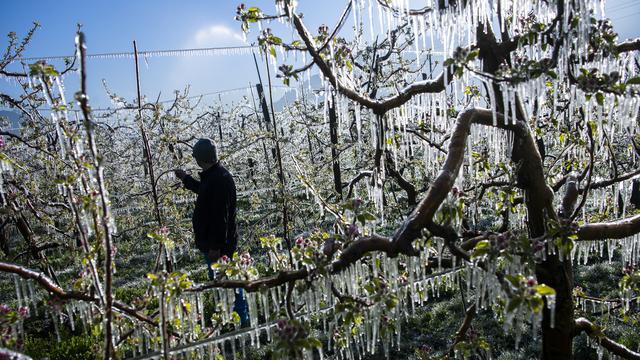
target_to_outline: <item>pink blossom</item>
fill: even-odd
[[[163,236],[167,236],[169,233],[169,229],[165,226],[161,227],[158,231],[158,234]]]

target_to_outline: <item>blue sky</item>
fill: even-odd
[[[243,45],[239,25],[233,18],[239,1],[218,0],[176,1],[159,0],[153,1],[131,0],[89,1],[67,0],[48,1],[26,0],[3,1],[3,10],[0,16],[0,35],[13,31],[23,36],[33,21],[39,21],[41,26],[24,56],[66,55],[73,53],[76,24],[81,23],[87,38],[89,53],[132,51],[132,40],[137,40],[139,50],[150,50]],[[172,98],[173,90],[182,89],[190,83],[192,95],[246,86],[250,82],[256,82],[255,69],[251,56],[245,55],[226,56],[149,58],[147,62],[141,61],[141,71],[142,93],[155,100],[160,93],[162,99]],[[109,102],[102,86],[102,79],[106,79],[112,91],[128,99],[133,99],[135,95],[135,80],[133,59],[109,59],[105,60],[92,60],[89,64],[89,89],[93,107],[109,106]],[[607,11],[622,39],[640,36],[640,28],[635,23],[640,14],[640,0],[608,0]],[[300,0],[299,10],[305,14],[305,21],[311,30],[324,23],[333,26],[347,1],[342,0]],[[274,0],[248,0],[246,4],[260,7],[267,12],[274,12]],[[68,90],[76,89],[75,75],[71,75],[66,80]],[[0,91],[6,91],[11,84],[0,83]],[[249,40],[255,40],[257,28],[249,36]]]
[[[241,1],[212,0],[204,1],[78,1],[68,0],[48,1],[21,0],[3,2],[3,10],[0,16],[0,34],[16,31],[20,36],[26,33],[33,21],[37,21],[42,25],[23,56],[65,55],[73,54],[76,24],[81,23],[87,38],[88,53],[132,51],[132,40],[137,40],[139,50],[174,49],[243,45],[239,23],[234,18],[236,7]],[[221,56],[149,58],[147,62],[140,60],[142,93],[155,100],[160,92],[162,99],[172,98],[174,89],[182,89],[190,83],[192,95],[240,87],[256,81],[255,68],[251,55],[237,56]],[[110,105],[101,81],[105,78],[113,91],[129,100],[135,98],[135,76],[133,59],[91,60],[88,65],[89,73],[89,90],[93,107]],[[332,24],[339,15],[338,7],[344,6],[344,1],[334,1],[337,7],[319,6],[320,2],[314,1],[302,8],[309,12],[306,16],[311,28],[319,26],[322,20],[326,19]],[[275,9],[273,0],[259,0],[248,3],[262,8],[272,13]],[[76,85],[72,75],[66,79],[68,89]],[[253,41],[257,32],[257,28],[247,38]],[[7,89],[8,84],[0,84],[1,89]]]

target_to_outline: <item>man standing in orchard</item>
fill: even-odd
[[[238,238],[236,226],[236,189],[233,177],[229,171],[221,165],[218,159],[215,143],[211,139],[203,138],[197,141],[193,148],[193,155],[198,165],[203,169],[200,173],[200,182],[181,169],[175,171],[175,176],[182,180],[184,187],[196,193],[197,197],[192,219],[193,229],[197,248],[203,253],[208,269],[209,280],[213,280],[215,275],[211,265],[223,256],[231,258],[236,250]],[[234,309],[240,317],[242,326],[249,326],[248,306],[242,289],[235,289],[235,300]]]

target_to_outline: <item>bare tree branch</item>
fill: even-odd
[[[447,358],[455,358],[455,347],[457,344],[465,339],[467,330],[470,328],[472,322],[475,317],[476,313],[476,305],[472,304],[465,312],[465,317],[457,332],[453,343],[449,349],[447,353]]]

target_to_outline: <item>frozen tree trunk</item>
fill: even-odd
[[[556,291],[555,324],[551,324],[551,314],[549,309],[545,308],[543,312],[542,331],[543,346],[542,351],[542,359],[569,359],[573,358],[572,349],[574,326],[574,306],[572,296],[572,289],[574,285],[573,272],[571,261],[561,261],[557,255],[547,257],[547,260],[541,263],[536,266],[536,274],[538,281],[553,287]]]
[[[542,336],[543,343],[541,357],[545,359],[573,359],[572,347],[574,324],[574,314],[572,292],[574,282],[572,265],[570,261],[564,261],[557,255],[548,255],[546,260],[536,265],[536,272],[537,280],[555,289],[556,295],[555,314],[552,315],[547,306],[543,311]],[[541,155],[536,143],[530,133],[514,141],[513,152],[511,156],[514,163],[522,162],[517,175],[518,181],[518,187],[525,191],[529,234],[531,238],[539,237],[545,234],[547,217],[554,215],[553,210],[549,208],[553,195],[544,181]],[[480,56],[483,60],[483,70],[488,73],[494,74],[501,63],[509,61],[509,53],[513,50],[508,43],[499,44],[489,26],[487,34],[480,26],[477,30],[477,44],[480,49]],[[498,85],[493,83],[493,90],[496,95],[495,100],[498,111],[503,112],[503,96]],[[517,106],[517,116],[519,120],[525,119],[521,106]]]

